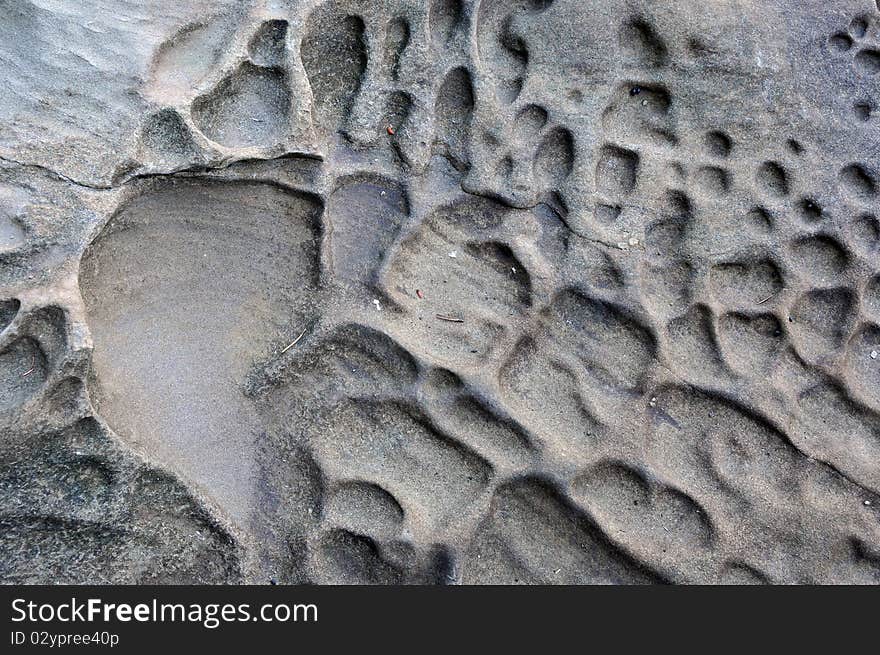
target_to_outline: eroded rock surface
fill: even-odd
[[[29,0],[0,17],[0,53],[9,80],[0,105],[0,578],[12,582],[617,583],[877,583],[880,575],[880,173],[874,160],[880,144],[880,7],[872,0],[679,2],[542,0],[311,0],[299,2],[80,2],[74,7]]]

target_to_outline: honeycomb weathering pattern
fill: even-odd
[[[875,163],[880,138],[880,14],[874,0],[800,1],[413,0],[89,2],[62,11],[23,1],[0,19],[0,57],[14,73],[0,109],[0,582],[558,583],[877,583],[880,579],[880,172]]]

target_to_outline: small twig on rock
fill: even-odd
[[[757,302],[758,305],[761,305],[765,303],[782,291],[783,291],[787,290],[783,288],[783,289],[774,292],[765,298]]]
[[[32,359],[31,368],[27,371],[22,374],[21,377],[27,377],[35,371],[36,359],[36,358],[35,354],[32,354]]]
[[[458,323],[464,323],[464,319],[457,317],[442,315],[437,313],[436,317],[437,319],[449,322]]]
[[[283,354],[289,350],[291,348],[297,344],[304,335],[306,331],[306,329],[304,329],[300,335],[292,342],[284,348],[281,352],[281,354]]]

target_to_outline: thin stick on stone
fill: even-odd
[[[304,329],[300,335],[292,342],[284,348],[281,352],[281,354],[283,354],[289,350],[291,348],[297,344],[304,335],[306,331],[306,329]]]
[[[36,357],[35,354],[32,354],[32,364],[30,369],[22,374],[21,377],[27,377],[34,372],[35,368],[36,361]]]
[[[437,319],[449,322],[458,323],[464,323],[464,319],[456,317],[449,316],[438,314],[436,316]]]

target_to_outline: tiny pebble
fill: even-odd
[[[870,355],[872,359],[877,359],[878,355],[878,351],[874,350],[872,351],[871,351]]]
[[[455,251],[453,251],[449,253],[449,257],[452,258],[457,258],[457,252]]]

